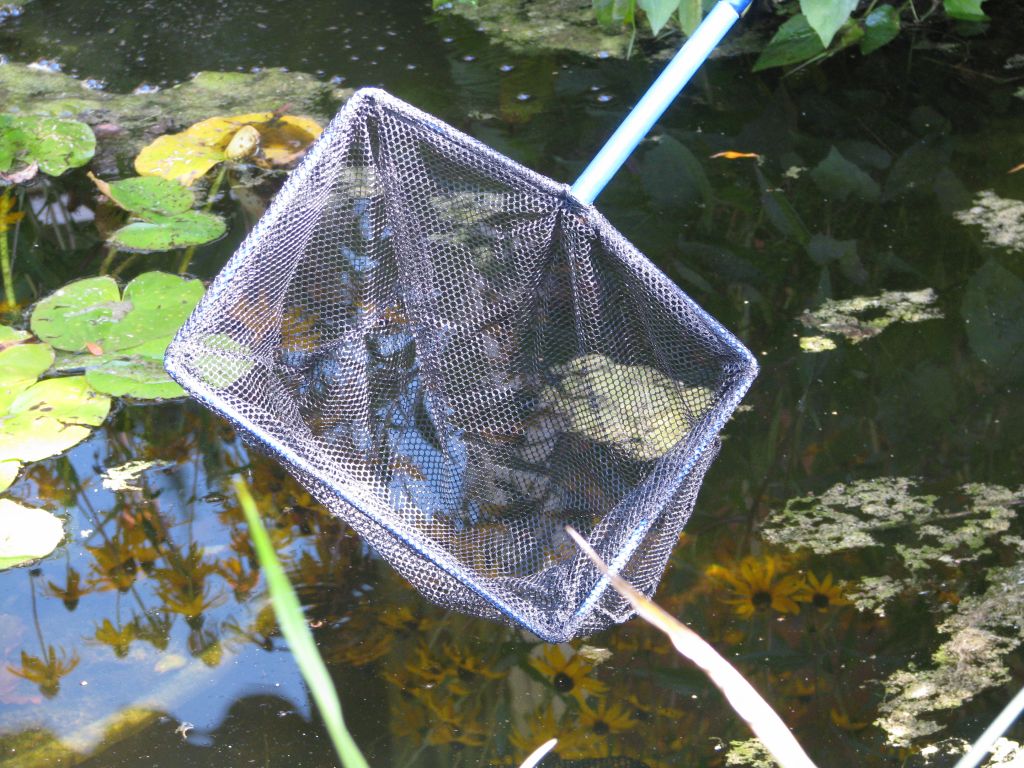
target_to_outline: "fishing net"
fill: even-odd
[[[632,614],[567,537],[568,523],[589,539],[602,557],[646,594],[652,593],[691,510],[702,478],[717,450],[717,433],[753,379],[757,366],[747,350],[627,242],[594,208],[576,201],[562,185],[540,176],[382,91],[367,89],[356,93],[325,131],[222,272],[167,351],[166,368],[183,387],[283,463],[323,504],[347,522],[426,597],[451,609],[515,622],[551,642],[593,632]]]

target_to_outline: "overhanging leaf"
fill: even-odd
[[[30,323],[35,334],[58,349],[76,354],[62,362],[61,369],[84,368],[90,381],[99,391],[141,398],[177,396],[182,392],[158,368],[170,340],[197,304],[204,291],[201,281],[158,272],[148,272],[137,277],[127,285],[122,296],[115,281],[108,277],[89,278],[71,283],[37,304],[32,313]],[[98,356],[87,352],[90,343],[103,352]]]
[[[947,14],[952,18],[963,21],[976,22],[983,22],[990,19],[983,11],[981,7],[984,0],[944,0],[944,8]]]
[[[63,524],[59,518],[45,510],[25,506],[8,499],[0,499],[0,571],[5,569],[39,559],[51,553],[64,538]]]
[[[860,41],[859,45],[861,53],[867,55],[890,42],[898,36],[901,27],[898,10],[892,5],[882,5],[874,10],[863,19],[864,36]]]
[[[30,115],[0,114],[0,172],[6,172],[17,166],[26,166],[36,163],[42,172],[56,177],[69,169],[85,165],[94,155],[96,143],[95,136],[89,126],[76,120]]]
[[[771,68],[801,63],[825,52],[825,48],[819,36],[810,25],[805,15],[801,13],[796,15],[782,25],[760,55],[752,70],[759,71]]]
[[[831,43],[836,33],[848,19],[857,6],[859,0],[800,0],[800,8],[807,20],[808,25],[816,32],[823,46],[827,48]]]
[[[223,219],[216,215],[195,211],[188,211],[172,215],[146,214],[145,220],[132,222],[113,233],[108,241],[121,250],[144,252],[158,252],[199,245],[212,241],[222,236],[226,230],[226,225]]]
[[[686,146],[671,136],[663,135],[654,140],[656,144],[641,156],[641,177],[646,193],[660,206],[686,205],[710,201],[712,194],[710,183],[700,162]]]
[[[679,0],[638,0],[637,4],[639,8],[645,12],[653,34],[657,34],[665,25],[680,5]]]

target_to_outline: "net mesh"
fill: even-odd
[[[596,631],[631,615],[630,609],[574,547],[563,529],[569,523],[589,539],[602,557],[646,594],[652,593],[690,513],[703,475],[717,450],[717,433],[757,372],[751,354],[630,245],[594,208],[577,202],[565,187],[529,170],[380,90],[364,89],[353,96],[296,169],[257,226],[224,268],[168,350],[166,368],[182,386],[279,459],[324,505],[343,518],[427,598],[455,610],[512,621],[553,642]]]

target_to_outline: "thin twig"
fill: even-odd
[[[692,630],[681,623],[639,592],[623,578],[611,572],[587,541],[568,525],[566,530],[576,543],[590,558],[615,589],[628,600],[641,617],[666,634],[678,651],[705,672],[726,698],[735,711],[749,726],[754,733],[783,768],[816,768],[781,718],[740,673],[709,644]]]

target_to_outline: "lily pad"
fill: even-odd
[[[188,211],[172,215],[146,214],[143,221],[135,221],[116,231],[109,237],[109,242],[123,250],[142,252],[164,251],[204,244],[222,236],[226,230],[224,219],[212,214],[194,211]]]
[[[158,272],[149,272],[138,276],[126,286],[122,295],[115,281],[108,277],[89,278],[71,283],[37,304],[32,313],[30,324],[35,334],[58,349],[73,353],[62,360],[59,367],[63,369],[82,368],[90,381],[98,390],[110,394],[144,398],[181,396],[184,392],[158,369],[170,340],[192,311],[204,292],[201,281]]]
[[[9,460],[0,462],[0,491],[5,491],[11,486],[16,478],[21,466],[20,462],[15,460]]]
[[[17,395],[6,409],[0,412],[0,462],[13,461],[23,462],[38,461],[61,453],[83,440],[92,432],[92,428],[101,424],[109,411],[110,399],[92,390],[82,375],[38,381]]]
[[[557,386],[545,387],[539,399],[565,421],[564,428],[598,442],[611,444],[637,461],[653,460],[666,453],[687,435],[698,417],[712,400],[711,391],[699,386],[687,386],[671,379],[656,369],[647,366],[618,364],[601,354],[583,355],[553,370],[562,377]]]
[[[27,507],[8,499],[0,499],[0,570],[40,559],[54,550],[64,538],[64,532],[61,520],[48,511],[36,508]]]
[[[55,177],[69,169],[84,165],[92,158],[96,147],[96,139],[90,127],[80,121],[51,117],[28,115],[0,114],[0,173],[36,163],[41,171]]]
[[[323,130],[317,122],[309,118],[264,112],[225,117],[215,117],[199,122],[182,132],[159,137],[140,152],[135,162],[136,171],[143,176],[157,176],[189,186],[219,163],[229,159],[229,146],[238,132],[251,126],[259,132],[260,158],[263,164],[271,166],[283,166],[293,162]]]
[[[189,211],[195,203],[194,196],[191,191],[172,181],[158,177],[137,177],[108,182],[88,174],[101,192],[122,209],[139,214],[175,215]]]

